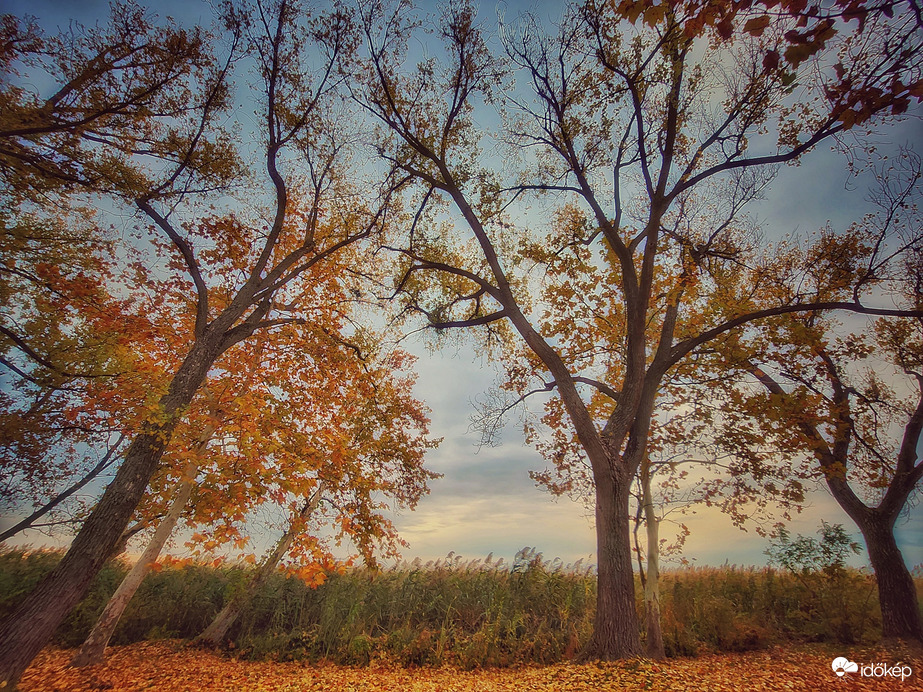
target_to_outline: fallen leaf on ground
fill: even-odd
[[[68,666],[74,651],[50,648],[42,652],[20,682],[21,692],[131,692],[147,690],[158,692],[314,692],[373,692],[396,690],[404,692],[490,692],[509,690],[587,692],[602,690],[631,690],[708,692],[759,690],[848,692],[870,690],[898,690],[905,692],[923,690],[923,657],[903,661],[914,671],[909,678],[873,677],[851,672],[837,678],[831,667],[832,658],[826,652],[777,650],[738,654],[722,654],[654,662],[644,659],[584,664],[565,663],[543,666],[466,671],[455,668],[404,668],[381,662],[364,668],[299,662],[243,661],[200,649],[188,648],[181,642],[157,641],[110,648],[105,664],[77,669]],[[899,662],[882,651],[874,660],[862,658],[861,663],[885,662],[892,667]]]

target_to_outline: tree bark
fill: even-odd
[[[866,543],[871,564],[876,578],[882,617],[882,635],[884,640],[914,640],[923,644],[923,627],[916,587],[896,542],[893,531],[894,519],[873,511],[867,514],[865,519],[858,523]]]
[[[647,576],[644,587],[646,630],[645,654],[652,659],[665,659],[665,651],[662,634],[659,595],[659,520],[654,510],[651,488],[651,475],[650,462],[646,454],[641,466],[642,501],[644,510],[647,539],[646,559],[647,563]]]
[[[197,343],[179,368],[167,394],[160,401],[161,415],[158,420],[147,424],[129,446],[123,463],[58,565],[38,585],[0,626],[0,687],[14,691],[22,674],[34,658],[51,639],[60,624],[85,595],[93,580],[117,544],[159,463],[177,423],[179,414],[190,402],[221,349],[220,340],[210,348]]]
[[[288,551],[297,533],[297,525],[309,517],[316,509],[322,497],[323,483],[321,483],[292,520],[290,526],[277,543],[275,548],[260,565],[246,587],[230,599],[205,630],[196,639],[197,643],[214,647],[219,645],[225,638],[229,629],[236,621],[243,609],[262,584],[266,582],[275,570],[282,558]]]
[[[187,465],[168,512],[158,525],[152,538],[142,555],[123,580],[107,604],[81,648],[71,661],[71,666],[80,667],[98,664],[104,661],[106,648],[124,611],[156,560],[175,527],[192,494],[195,479],[199,466],[199,459],[197,458]],[[203,448],[214,433],[214,426],[208,425],[198,443],[199,449]]]
[[[596,480],[596,521],[598,570],[597,579],[597,602],[593,635],[580,659],[614,660],[639,655],[641,651],[637,613],[635,606],[635,588],[631,554],[630,521],[628,512],[631,478],[621,479],[612,474]]]

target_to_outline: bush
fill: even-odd
[[[12,612],[25,595],[33,589],[43,577],[55,567],[63,555],[60,551],[19,549],[2,549],[0,553],[0,621]]]
[[[871,602],[875,587],[874,579],[869,575],[845,568],[845,563],[850,554],[860,554],[861,548],[846,532],[842,525],[823,522],[819,530],[820,540],[800,535],[793,539],[783,528],[766,553],[771,562],[782,567],[797,580],[798,586],[804,595],[800,599],[799,615],[803,616],[802,628],[812,641],[830,641],[843,644],[860,643],[866,639],[866,630],[880,629],[880,623],[875,625]]]

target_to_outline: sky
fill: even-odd
[[[410,339],[403,345],[419,356],[417,394],[432,409],[432,435],[444,438],[439,448],[428,455],[428,467],[444,476],[431,482],[432,492],[420,502],[415,511],[394,516],[401,537],[410,543],[405,559],[438,560],[451,552],[471,560],[492,554],[510,561],[519,549],[528,546],[563,561],[594,560],[595,538],[591,509],[567,498],[553,498],[535,486],[527,472],[546,466],[539,453],[525,444],[515,414],[505,429],[500,447],[478,447],[480,435],[469,428],[476,403],[497,380],[495,366],[479,355],[470,340],[458,339],[431,353],[420,338]],[[866,192],[862,185],[848,178],[843,157],[826,149],[806,158],[800,166],[784,170],[772,187],[769,200],[755,209],[771,234],[811,233],[828,222],[836,228],[845,228],[863,212]],[[683,555],[697,565],[764,565],[768,539],[738,529],[717,509],[700,508],[682,519],[691,530]],[[71,17],[88,23],[106,16],[109,4],[100,0],[69,2],[42,0],[0,0],[2,11],[31,14],[64,26]],[[822,520],[842,524],[858,539],[858,530],[822,488],[810,494],[805,510],[788,526],[792,534],[814,535]],[[923,564],[923,508],[917,506],[898,522],[897,531],[907,565]],[[207,3],[172,0],[156,4],[159,12],[186,21],[209,22],[212,15]],[[920,120],[912,119],[882,137],[883,146],[923,141]],[[538,14],[553,15],[557,2],[538,5]],[[482,14],[492,18],[494,5],[487,0],[480,5]],[[503,6],[510,16],[518,10],[518,2]],[[862,555],[853,564],[864,564]]]
[[[438,559],[453,551],[467,559],[484,558],[489,552],[508,561],[523,546],[538,549],[547,559],[558,557],[568,564],[581,558],[593,562],[595,551],[595,532],[591,509],[567,498],[554,498],[534,485],[527,472],[545,467],[544,459],[524,442],[515,414],[504,430],[503,443],[497,447],[479,447],[480,435],[469,427],[476,403],[496,380],[492,366],[478,357],[470,345],[449,346],[427,357],[423,348],[412,349],[423,354],[415,367],[421,377],[416,390],[432,409],[432,434],[445,437],[439,448],[428,455],[428,468],[445,475],[431,483],[432,491],[414,510],[396,517],[400,535],[411,544],[407,558]],[[758,536],[752,525],[746,532],[732,525],[731,520],[715,508],[697,507],[694,513],[678,517],[690,530],[682,555],[695,565],[763,565],[769,539]],[[858,540],[859,532],[825,489],[810,493],[804,510],[787,525],[791,533],[815,537],[823,519],[829,523],[840,523]],[[898,522],[897,533],[908,566],[923,564],[923,511],[918,507]],[[867,563],[864,554],[851,559],[856,567]],[[665,525],[661,536],[668,539],[673,531]]]

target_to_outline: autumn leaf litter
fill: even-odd
[[[301,662],[243,661],[184,646],[180,642],[159,641],[112,648],[105,664],[79,669],[69,667],[72,650],[46,649],[24,675],[20,687],[23,692],[79,692],[161,690],[168,692],[213,692],[234,690],[260,692],[307,692],[330,689],[339,692],[376,692],[384,689],[433,692],[517,690],[687,690],[691,691],[752,690],[923,690],[919,673],[923,660],[912,661],[915,674],[908,680],[864,678],[854,675],[837,678],[830,668],[830,656],[823,652],[785,651],[708,655],[692,659],[673,659],[663,662],[639,659],[608,663],[579,664],[563,663],[549,666],[490,669],[468,671],[450,667],[430,668],[402,668],[382,661],[363,668]]]

